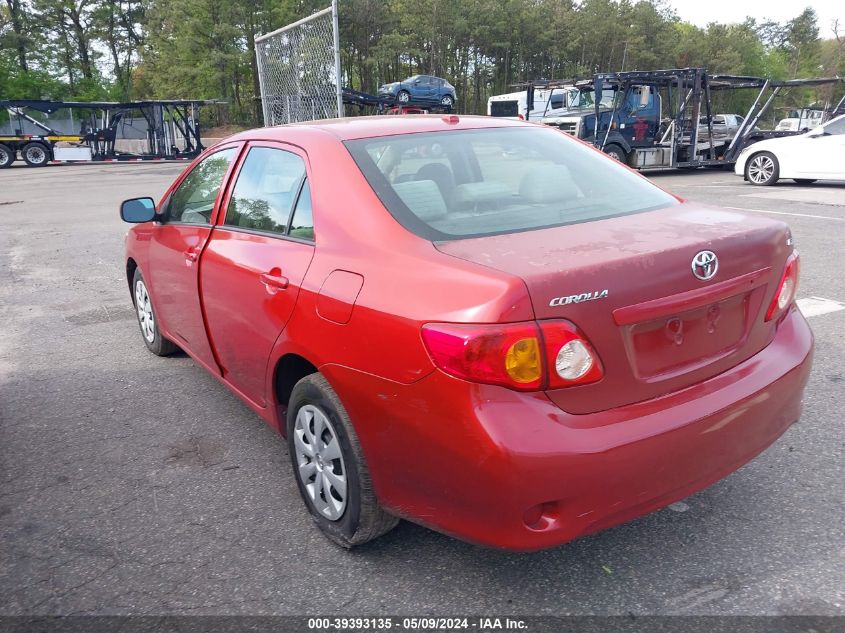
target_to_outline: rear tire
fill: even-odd
[[[10,167],[16,158],[16,152],[4,144],[0,144],[0,169]]]
[[[179,350],[175,344],[162,336],[158,326],[158,320],[154,311],[151,298],[140,269],[136,268],[133,278],[132,291],[133,302],[136,310],[136,315],[145,345],[154,354],[158,356],[168,356]]]
[[[452,96],[447,94],[442,97],[440,101],[441,107],[451,110],[454,104],[454,100]]]
[[[31,167],[41,167],[47,165],[50,159],[50,150],[44,144],[37,142],[31,142],[25,145],[21,153],[25,162]]]
[[[606,146],[603,151],[608,155],[614,158],[618,161],[624,164],[627,164],[627,156],[623,148],[615,144],[611,144]]]
[[[752,155],[747,161],[745,169],[745,177],[747,181],[756,186],[769,186],[775,184],[779,177],[779,164],[776,157],[772,153],[763,151]]]
[[[396,526],[399,519],[387,513],[380,505],[374,493],[362,449],[351,421],[339,398],[322,374],[315,373],[302,378],[295,386],[290,397],[287,416],[287,442],[295,478],[302,498],[314,521],[326,537],[344,548],[350,548],[370,541],[388,532]]]
[[[802,185],[809,185],[814,183],[818,180],[816,179],[801,179],[795,178],[797,179],[793,179],[797,184]]]

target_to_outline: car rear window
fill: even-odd
[[[515,100],[510,101],[492,101],[490,104],[490,115],[496,117],[517,117],[519,113],[518,110],[519,103]]]
[[[347,141],[346,145],[360,169],[386,208],[405,228],[426,239],[440,241],[524,231],[585,222],[650,210],[676,204],[676,199],[616,162],[556,130],[528,125],[520,127],[397,135]]]

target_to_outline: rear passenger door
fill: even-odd
[[[313,257],[315,241],[305,155],[296,148],[267,142],[250,144],[221,208],[218,221],[201,259],[200,274],[203,301],[209,334],[224,376],[230,384],[259,406],[265,406],[267,401],[265,382],[268,358],[275,342],[293,312],[302,281]]]

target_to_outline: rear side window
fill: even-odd
[[[556,130],[540,127],[526,127],[449,131],[424,134],[400,135],[347,141],[346,145],[361,170],[385,206],[402,225],[419,236],[435,241],[508,233],[585,222],[650,210],[676,204],[676,199],[628,169]]]
[[[309,240],[314,240],[314,231],[310,189],[307,179],[304,183],[291,220],[289,236]]]
[[[303,159],[295,154],[279,149],[263,147],[252,147],[249,152],[239,173],[227,210],[224,224],[228,226],[282,234],[286,234],[292,208],[302,187],[305,176],[305,167]]]

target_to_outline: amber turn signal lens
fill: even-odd
[[[518,340],[509,347],[505,356],[505,368],[507,373],[516,383],[529,383],[539,380],[542,374],[541,361],[538,338],[531,337]]]

